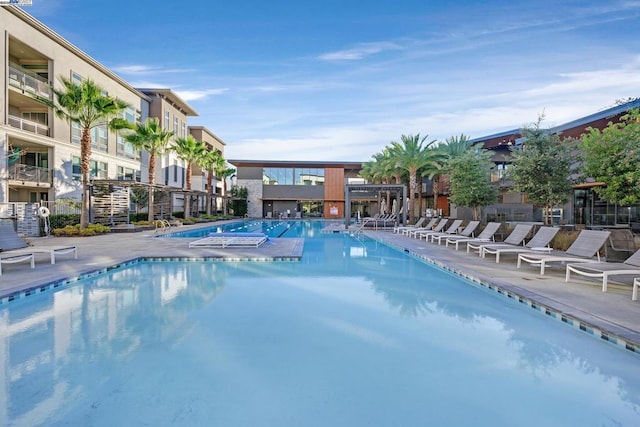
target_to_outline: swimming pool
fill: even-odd
[[[315,220],[288,220],[284,221],[272,220],[247,220],[249,221],[232,222],[219,225],[213,225],[185,231],[177,231],[158,236],[158,238],[198,238],[205,237],[211,233],[222,232],[263,233],[269,237],[276,238],[299,237],[313,237],[329,224],[338,223],[337,221]]]
[[[372,240],[341,234],[320,235],[317,223],[305,223],[308,234],[301,262],[135,262],[57,289],[12,302],[0,310],[3,352],[0,425],[190,425],[258,426],[521,425],[638,425],[640,421],[640,357],[566,326],[522,305]]]

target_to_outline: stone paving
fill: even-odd
[[[548,269],[544,276],[539,275],[539,269],[524,265],[521,269],[516,268],[516,255],[506,256],[497,265],[494,258],[480,259],[477,254],[460,251],[385,231],[367,230],[363,234],[415,256],[453,271],[510,297],[531,302],[553,312],[557,315],[579,324],[580,328],[596,328],[603,333],[601,338],[615,337],[622,338],[623,343],[630,343],[634,350],[640,351],[640,301],[631,301],[631,278],[625,277],[623,281],[611,284],[608,292],[602,293],[600,281],[575,277],[568,284],[564,279],[564,267],[559,265]],[[0,298],[6,299],[10,295],[22,295],[26,290],[39,288],[45,284],[74,277],[143,257],[159,258],[163,257],[257,259],[264,260],[276,259],[295,260],[301,256],[305,239],[272,239],[271,244],[265,244],[258,248],[188,248],[188,242],[195,239],[159,239],[153,230],[131,233],[114,233],[100,236],[77,238],[50,237],[30,239],[32,246],[76,245],[78,249],[78,260],[69,255],[60,256],[55,265],[51,265],[47,254],[36,255],[36,269],[31,269],[27,263],[3,265],[3,273],[0,277]],[[178,227],[179,231],[208,226],[212,224]],[[336,227],[333,232],[341,232]]]

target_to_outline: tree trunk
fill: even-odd
[[[191,214],[190,211],[190,201],[191,179],[191,165],[192,164],[188,163],[186,169],[186,188],[187,192],[185,192],[184,197],[183,203],[184,207],[184,214],[185,220],[189,218]]]
[[[414,224],[414,210],[413,208],[416,190],[416,183],[417,179],[415,170],[411,170],[409,174],[409,202],[408,207],[409,213],[408,211],[409,216],[408,221],[410,224]]]
[[[85,229],[89,225],[90,213],[90,167],[91,149],[92,151],[90,128],[86,127],[82,129],[81,146],[81,157],[82,195],[82,203],[80,223],[81,229]]]
[[[213,192],[212,187],[213,175],[213,171],[209,170],[208,172],[207,170],[207,192],[206,209],[206,213],[207,215],[211,215],[212,211],[212,204]]]
[[[149,168],[148,172],[149,174],[149,183],[150,185],[148,191],[148,221],[149,225],[153,224],[154,220],[154,198],[155,170],[156,158],[155,153],[150,153],[149,162]]]

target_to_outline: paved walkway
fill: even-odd
[[[596,328],[603,333],[601,338],[614,337],[623,338],[622,345],[630,344],[640,351],[640,301],[631,301],[631,288],[629,284],[611,285],[607,293],[601,292],[600,282],[589,279],[574,278],[567,284],[564,279],[564,268],[560,266],[549,268],[544,276],[539,276],[539,269],[525,265],[520,269],[516,269],[516,255],[507,255],[496,265],[494,257],[482,259],[475,255],[395,234],[389,231],[365,231],[368,236],[466,276],[513,298],[542,306],[546,311],[550,310],[582,328]],[[154,230],[132,233],[115,233],[101,236],[78,238],[35,238],[30,241],[35,246],[77,245],[79,254],[77,260],[68,255],[61,256],[55,265],[51,265],[47,254],[37,255],[36,269],[30,269],[27,263],[3,265],[3,274],[0,278],[0,296],[4,302],[9,295],[24,295],[26,290],[39,288],[48,283],[73,277],[142,257],[187,257],[249,259],[296,259],[301,255],[303,248],[303,239],[272,239],[274,243],[255,248],[206,249],[188,249],[188,239],[157,239]],[[179,227],[180,230],[210,226],[211,224]],[[631,284],[630,278],[624,279]]]

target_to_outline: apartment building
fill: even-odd
[[[171,90],[163,88],[145,89],[136,88],[18,7],[7,6],[0,8],[2,40],[0,44],[0,83],[3,95],[0,102],[0,218],[19,218],[32,224],[21,234],[36,235],[37,221],[32,213],[36,204],[64,200],[81,200],[80,163],[80,127],[57,117],[44,101],[53,101],[51,86],[60,87],[59,76],[78,82],[90,78],[107,93],[131,105],[122,116],[131,123],[151,117],[158,118],[163,127],[174,133],[174,139],[191,134],[214,149],[224,153],[224,142],[204,127],[189,127],[188,118],[199,114]],[[148,182],[148,155],[135,149],[120,135],[109,130],[105,125],[92,129],[91,175],[94,180],[110,180]],[[185,165],[173,152],[168,152],[158,160],[156,183],[174,188],[182,188],[185,183]],[[203,172],[198,169],[194,175],[197,190],[205,191]],[[181,210],[183,204],[177,195],[170,210]],[[222,192],[222,184],[216,181],[216,185]]]
[[[78,82],[84,79],[92,79],[109,94],[126,102],[131,106],[123,116],[132,123],[144,114],[147,97],[115,74],[19,8],[10,6],[0,8],[0,20],[3,24],[2,33],[0,79],[4,96],[0,106],[0,177],[0,202],[21,202],[34,203],[61,198],[80,198],[80,146],[81,128],[55,116],[41,99],[54,100],[50,85],[59,85],[58,77],[62,76]],[[93,178],[140,179],[140,155],[120,136],[108,130],[106,126],[99,126],[92,130],[92,174]]]

